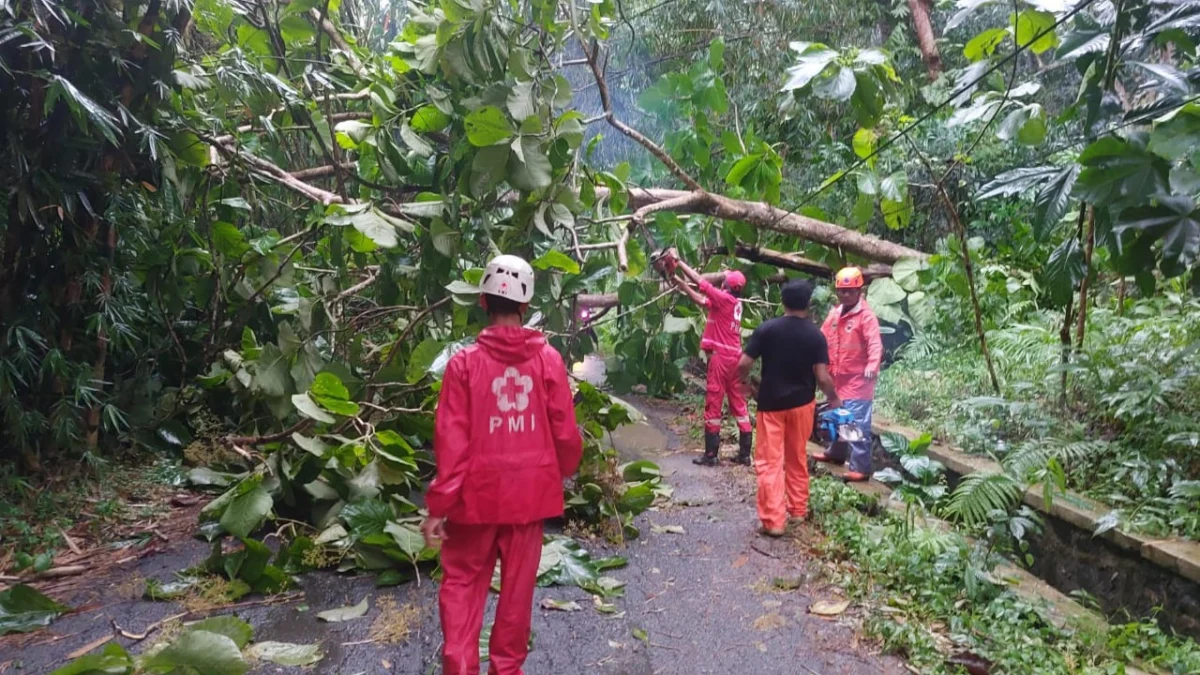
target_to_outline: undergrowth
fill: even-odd
[[[1200,673],[1200,647],[1193,640],[1168,634],[1151,621],[1114,625],[1106,631],[1092,627],[1058,628],[1046,619],[1038,608],[1021,599],[993,573],[998,557],[972,545],[960,535],[912,522],[889,512],[874,517],[866,515],[871,500],[839,482],[818,477],[811,482],[811,505],[815,523],[827,536],[820,551],[828,561],[836,580],[865,611],[864,629],[890,652],[901,655],[923,674],[959,673],[952,661],[981,659],[991,663],[988,672],[1059,675],[1064,674],[1094,675],[1126,673],[1126,665],[1150,666],[1171,673]]]
[[[1089,442],[1093,448],[1064,467],[1068,486],[1114,507],[1106,524],[1158,536],[1177,535],[1200,539],[1200,373],[1193,364],[1200,340],[1200,302],[1178,298],[1157,298],[1138,302],[1121,315],[1103,308],[1093,310],[1086,346],[1064,367],[1058,337],[1059,314],[1032,311],[988,335],[1004,391],[999,398],[989,391],[985,367],[974,344],[953,344],[925,336],[884,372],[877,395],[879,416],[917,426],[972,453],[989,455],[1002,460],[1011,453]]]

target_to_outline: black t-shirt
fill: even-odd
[[[786,315],[766,321],[755,330],[744,350],[749,357],[762,359],[761,380],[757,395],[758,409],[766,412],[786,410],[808,404],[815,399],[816,379],[813,370],[814,364],[829,364],[827,341],[819,329],[810,319]]]

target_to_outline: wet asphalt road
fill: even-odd
[[[622,551],[592,543],[594,555],[622,554],[631,564],[608,573],[627,582],[625,596],[614,600],[618,614],[603,614],[593,609],[591,597],[576,587],[538,589],[536,597],[578,601],[583,610],[568,612],[534,609],[534,646],[524,670],[530,674],[600,673],[618,675],[693,675],[714,673],[796,674],[907,673],[899,659],[878,656],[857,640],[853,627],[806,613],[813,600],[837,599],[837,589],[824,585],[819,568],[795,539],[770,541],[756,535],[751,470],[727,464],[716,470],[693,466],[694,449],[684,449],[665,424],[673,409],[644,405],[652,424],[627,428],[614,440],[624,458],[648,457],[659,463],[675,491],[672,504],[638,518],[643,535]],[[253,625],[256,640],[324,644],[325,660],[307,670],[260,664],[253,673],[311,672],[343,675],[387,673],[437,674],[440,643],[436,610],[436,585],[428,580],[395,588],[375,589],[371,578],[315,573],[301,579],[303,597],[286,604],[247,607],[233,613]],[[197,542],[184,542],[171,552],[140,561],[136,570],[102,579],[71,603],[88,609],[59,619],[48,632],[29,637],[21,648],[11,641],[0,642],[0,673],[49,673],[66,662],[68,654],[114,631],[114,624],[133,634],[155,621],[181,612],[177,605],[133,599],[147,577],[169,580],[174,572],[203,560],[207,549]],[[420,617],[405,640],[390,645],[368,640],[383,598],[391,598],[399,608],[415,608]],[[332,624],[317,621],[315,612],[359,602],[369,596],[372,608],[364,618]],[[115,638],[136,653],[153,643],[153,636],[142,642]],[[797,590],[779,590],[773,579],[804,580]],[[653,526],[680,525],[685,533],[653,532]]]

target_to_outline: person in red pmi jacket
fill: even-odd
[[[477,675],[480,671],[479,641],[485,606],[497,557],[501,562],[501,588],[490,645],[490,675],[519,675],[527,655],[534,589],[543,541],[543,520],[564,514],[563,480],[576,472],[582,456],[582,439],[577,424],[566,367],[560,354],[548,344],[541,332],[522,327],[522,317],[534,292],[534,272],[526,260],[505,254],[489,262],[481,283],[481,303],[491,319],[474,344],[456,354],[446,367],[436,411],[434,441],[437,474],[426,494],[427,517],[420,528],[429,546],[441,545],[442,580],[438,599],[443,636],[443,675]]]
[[[835,288],[839,303],[829,313],[822,327],[829,348],[829,369],[834,379],[835,389],[845,408],[854,415],[856,425],[862,433],[862,439],[848,443],[834,443],[829,452],[815,456],[818,461],[839,464],[845,463],[846,446],[849,445],[849,470],[844,477],[847,482],[867,481],[871,475],[872,413],[876,382],[880,371],[883,352],[879,323],[863,295],[865,278],[858,267],[848,267],[839,271],[835,278]]]
[[[739,431],[739,452],[734,462],[750,466],[753,434],[744,390],[739,380],[737,370],[742,353],[741,344],[742,303],[739,297],[746,284],[746,278],[740,271],[726,271],[720,288],[706,280],[678,257],[675,249],[670,249],[665,260],[672,279],[679,289],[695,303],[706,310],[707,320],[700,346],[708,355],[704,417],[705,439],[705,455],[692,461],[705,467],[718,465],[718,458],[723,404],[727,398]],[[673,274],[676,269],[681,270],[685,279]],[[688,281],[698,287],[693,290]]]

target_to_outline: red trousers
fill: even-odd
[[[811,402],[807,405],[782,411],[768,412],[759,411],[757,418],[757,439],[754,463],[758,486],[757,503],[759,516],[763,526],[769,529],[781,529],[785,527],[789,516],[803,519],[807,514],[809,487],[806,445],[812,432],[815,404]]]
[[[735,418],[739,431],[745,433],[751,431],[750,419],[745,396],[737,376],[737,367],[741,354],[734,351],[716,350],[710,353],[707,371],[705,407],[704,415],[706,432],[720,432],[723,402],[728,397],[730,409]]]
[[[543,522],[520,525],[467,525],[448,523],[441,553],[443,576],[439,596],[440,617],[444,639],[442,675],[476,675],[481,672],[479,642],[485,607],[497,558],[501,559],[501,590],[490,641],[490,675],[521,675],[530,636],[533,596],[543,540]]]

